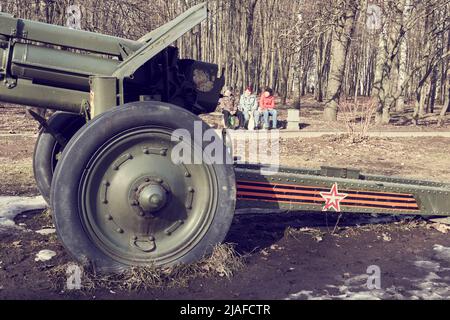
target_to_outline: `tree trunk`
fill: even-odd
[[[385,63],[387,59],[387,25],[385,24],[380,35],[378,47],[378,52],[376,62],[374,82],[373,86],[372,95],[376,103],[376,123],[382,123],[382,116],[386,94],[384,84],[384,80],[386,76]]]
[[[399,56],[399,64],[398,85],[397,90],[399,95],[396,104],[396,111],[401,112],[405,109],[405,92],[404,88],[406,84],[405,82],[407,75],[406,76],[407,68],[407,40],[406,35],[401,39],[400,51]],[[410,13],[410,0],[405,0],[405,4],[403,9],[402,28],[407,21],[408,21]]]
[[[330,76],[327,88],[326,100],[327,99],[324,111],[324,119],[327,121],[337,121],[338,106],[342,88],[343,77],[345,72],[347,57],[347,55],[355,27],[357,9],[357,5],[352,1],[347,1],[347,8],[343,11],[338,24],[333,31],[331,49],[331,55]]]
[[[446,85],[447,91],[445,97],[444,103],[441,112],[438,124],[441,126],[444,124],[444,119],[447,112],[449,111],[450,107],[450,73],[449,62],[447,62],[447,81]]]

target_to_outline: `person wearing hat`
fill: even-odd
[[[224,116],[224,124],[227,129],[236,129],[236,127],[230,123],[230,117],[237,117],[239,121],[239,127],[243,127],[244,117],[242,113],[238,109],[235,97],[233,93],[232,88],[227,88],[224,93],[223,98],[220,99],[220,104],[223,116]]]
[[[247,87],[244,93],[240,98],[239,109],[242,113],[244,118],[245,123],[244,124],[248,129],[253,128],[257,128],[259,120],[258,104],[258,100],[257,96],[253,94],[253,90],[251,87]],[[253,123],[249,124],[251,119]]]

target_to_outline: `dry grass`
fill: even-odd
[[[373,223],[361,225],[339,227],[337,223],[333,230],[329,229],[328,231],[317,228],[296,228],[288,227],[285,231],[285,237],[294,239],[300,241],[299,237],[302,235],[307,235],[314,239],[315,241],[320,242],[327,236],[332,236],[338,238],[351,238],[360,235],[365,232],[373,232],[376,234],[381,236],[389,232],[394,234],[399,231],[410,231],[417,228],[437,229],[439,231],[447,229],[441,225],[425,220],[421,217],[408,217],[400,218],[399,216],[400,221]]]
[[[215,247],[211,255],[194,264],[186,265],[177,265],[164,268],[160,268],[152,266],[140,267],[133,267],[119,274],[97,274],[85,268],[81,268],[82,272],[81,285],[82,292],[91,292],[98,289],[103,289],[117,291],[129,291],[127,292],[158,288],[177,287],[184,287],[188,285],[189,281],[198,278],[208,278],[217,276],[222,277],[231,278],[235,272],[244,266],[244,258],[234,251],[234,246],[227,244],[220,244]],[[60,291],[65,291],[66,287],[67,275],[66,273],[69,266],[74,264],[70,263],[52,269],[48,272],[57,279],[54,289]]]
[[[399,221],[383,223],[377,223],[361,225],[356,226],[352,227],[341,227],[338,233],[333,234],[333,236],[340,237],[348,238],[356,236],[361,234],[364,232],[373,232],[379,235],[382,235],[387,232],[395,233],[399,231],[410,231],[417,228],[427,228],[429,223],[421,217],[407,217],[403,218]]]

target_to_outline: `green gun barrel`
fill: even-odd
[[[25,79],[32,79],[34,83],[71,89],[85,91],[89,90],[89,76],[94,75],[111,75],[117,67],[120,62],[116,59],[105,59],[95,55],[73,53],[69,51],[65,51],[27,44],[19,44],[14,45],[11,64],[11,75]]]

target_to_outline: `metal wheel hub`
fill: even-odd
[[[148,185],[142,189],[139,194],[139,205],[144,212],[149,213],[156,212],[163,207],[166,203],[167,198],[166,195],[166,191],[161,186],[157,185]]]
[[[156,214],[168,203],[170,196],[170,188],[168,185],[164,184],[161,178],[146,177],[142,180],[146,181],[138,186],[137,185],[132,187],[133,192],[130,192],[131,197],[130,198],[132,206],[136,207],[136,210],[139,216],[148,216],[152,217]]]
[[[214,215],[217,197],[217,184],[211,167],[204,165],[187,165],[174,163],[171,159],[170,154],[176,143],[171,140],[171,131],[159,128],[154,130],[149,128],[124,133],[108,142],[93,156],[90,164],[81,181],[80,206],[82,210],[82,220],[92,240],[106,253],[127,264],[144,264],[148,261],[165,263],[165,260],[177,259],[193,247],[207,231]]]

